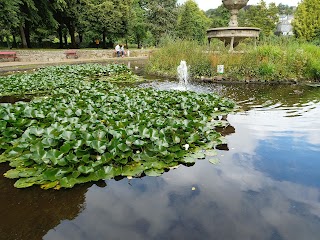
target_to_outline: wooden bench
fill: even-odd
[[[12,51],[1,51],[0,54],[0,58],[5,59],[13,58],[14,62],[17,58],[16,52]]]
[[[77,57],[78,59],[77,51],[75,50],[67,50],[64,52],[66,56],[66,58],[70,58],[71,57],[76,59]]]

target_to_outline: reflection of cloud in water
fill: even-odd
[[[226,239],[293,240],[318,240],[320,235],[320,190],[314,182],[320,182],[320,177],[316,172],[318,164],[315,158],[318,154],[320,145],[319,131],[320,107],[316,102],[317,108],[313,108],[296,117],[286,118],[288,109],[271,109],[253,109],[243,113],[229,116],[228,120],[235,129],[235,133],[227,136],[229,151],[219,151],[221,163],[217,165],[211,165],[206,160],[197,162],[195,166],[188,168],[183,166],[155,178],[146,177],[141,179],[114,181],[108,181],[108,186],[104,188],[91,187],[86,195],[86,209],[72,221],[66,220],[54,229],[50,230],[44,238],[45,240],[72,239],[185,239]],[[290,160],[296,156],[298,180],[286,174]],[[303,151],[312,151],[313,160],[306,164],[302,161],[308,161]],[[307,172],[309,167],[316,170]],[[275,175],[279,170],[279,176]]]
[[[110,181],[106,188],[91,187],[86,196],[86,208],[74,221],[63,221],[58,227],[48,232],[44,239],[122,239],[126,238],[135,239],[267,239],[309,240],[318,239],[320,232],[320,207],[319,200],[320,196],[318,188],[308,187],[287,181],[279,182],[256,170],[253,165],[257,157],[254,151],[250,152],[247,148],[245,153],[238,149],[220,153],[221,163],[216,166],[211,165],[206,161],[200,161],[194,166],[189,168],[184,167],[165,173],[162,177],[154,178],[132,179],[129,186],[127,179],[119,182]],[[236,133],[229,137],[230,146],[242,141],[242,136],[237,133],[245,130],[236,128]],[[192,191],[193,186],[196,190]]]
[[[281,135],[289,135],[298,138],[305,137],[309,143],[314,144],[320,144],[320,104],[317,104],[317,108],[316,108],[304,113],[303,116],[291,118],[284,117],[286,113],[282,110],[278,109],[271,111],[263,111],[251,110],[241,114],[238,114],[235,116],[230,115],[228,119],[231,125],[239,124],[244,125],[248,128],[249,131],[253,131],[255,134],[259,134],[260,137],[265,137]]]

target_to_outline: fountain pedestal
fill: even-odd
[[[222,0],[225,7],[231,12],[231,16],[229,24],[229,27],[214,28],[207,30],[207,35],[209,42],[212,38],[216,38],[224,42],[225,46],[230,45],[230,51],[233,51],[236,46],[245,38],[254,38],[255,45],[260,33],[260,29],[252,27],[238,27],[237,15],[240,9],[247,5],[248,0]]]

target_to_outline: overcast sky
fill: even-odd
[[[195,0],[199,7],[200,8],[206,11],[206,10],[216,8],[220,5],[222,4],[222,0]],[[276,3],[277,5],[280,3],[291,6],[297,6],[298,2],[300,2],[300,0],[266,0],[264,1],[268,4],[272,2]],[[260,0],[249,0],[248,4],[254,5],[260,2]],[[178,0],[178,3],[183,3],[187,0]]]

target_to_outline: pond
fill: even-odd
[[[241,108],[239,112],[227,116],[231,126],[225,133],[228,143],[218,154],[220,161],[217,165],[212,165],[206,160],[200,160],[192,167],[181,166],[177,169],[171,170],[158,177],[146,177],[135,179],[110,180],[76,186],[72,189],[62,190],[42,190],[38,187],[19,189],[13,187],[14,181],[0,176],[0,227],[1,239],[87,240],[92,239],[247,239],[284,240],[319,239],[320,229],[320,88],[295,85],[231,84],[206,84],[188,86],[193,90],[218,93],[236,101]],[[171,88],[174,84],[168,80],[160,83],[150,83],[151,86],[162,89]],[[0,164],[1,175],[8,169],[7,164]]]

